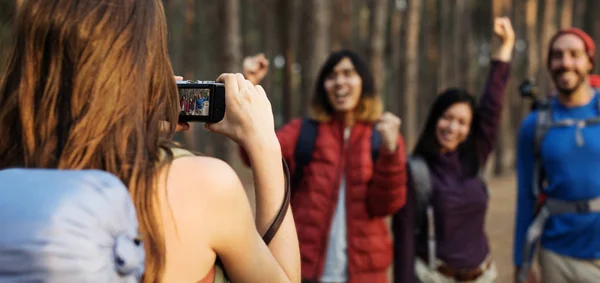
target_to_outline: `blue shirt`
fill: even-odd
[[[542,164],[547,180],[545,191],[550,198],[566,200],[584,200],[600,197],[600,125],[589,125],[581,129],[583,144],[579,146],[576,139],[576,126],[550,128],[541,144],[541,154]],[[551,216],[546,224],[542,236],[541,243],[544,248],[559,254],[576,258],[587,259],[600,259],[600,214],[595,213],[587,214],[566,214]],[[532,175],[534,168],[534,159],[533,146],[537,112],[533,112],[525,118],[521,126],[518,139],[517,161],[518,193],[514,250],[514,259],[515,265],[520,266],[523,261],[523,251],[527,230],[533,219],[535,200],[532,188]],[[568,118],[579,120],[596,117],[600,114],[598,108],[598,94],[595,94],[593,99],[584,106],[568,108],[560,104],[555,98],[552,102],[552,117],[555,121]]]
[[[200,109],[204,108],[203,107],[204,98],[200,97],[202,98],[198,98],[196,101],[196,108]]]

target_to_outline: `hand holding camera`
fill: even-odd
[[[240,74],[222,74],[217,80],[217,82],[223,82],[225,91],[225,104],[227,105],[223,119],[216,123],[206,123],[205,125],[210,131],[222,134],[228,137],[248,150],[253,147],[262,146],[271,146],[278,145],[278,141],[274,129],[274,119],[270,102],[263,88],[259,85],[255,85]]]

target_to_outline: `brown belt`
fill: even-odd
[[[479,266],[475,268],[465,269],[456,269],[449,266],[445,264],[440,265],[437,269],[438,272],[446,276],[454,279],[457,281],[472,281],[476,279],[482,275],[486,270],[490,268],[492,261],[488,256],[484,262],[484,263]]]

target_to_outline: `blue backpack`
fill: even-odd
[[[126,186],[115,176],[106,172],[97,170],[81,170],[77,171],[40,169],[0,169],[0,226],[4,230],[0,235],[0,282],[34,282],[55,283],[62,282],[111,282],[128,283],[139,282],[144,270],[144,249],[139,237],[136,211]]]

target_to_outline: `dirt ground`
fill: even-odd
[[[490,179],[488,183],[491,195],[491,200],[486,223],[486,230],[491,243],[492,254],[498,270],[499,275],[496,281],[498,283],[512,282],[513,270],[512,260],[514,221],[514,215],[516,195],[516,183],[514,174],[504,177],[498,177]],[[237,169],[247,190],[250,201],[254,206],[254,197],[252,185],[252,178],[250,170],[244,169]]]
[[[492,254],[498,269],[499,276],[496,282],[501,283],[508,282],[512,282],[513,270],[512,258],[513,244],[514,219],[516,195],[516,183],[514,175],[505,177],[496,178],[488,182],[491,194],[491,201],[487,217],[486,228],[491,244]]]

